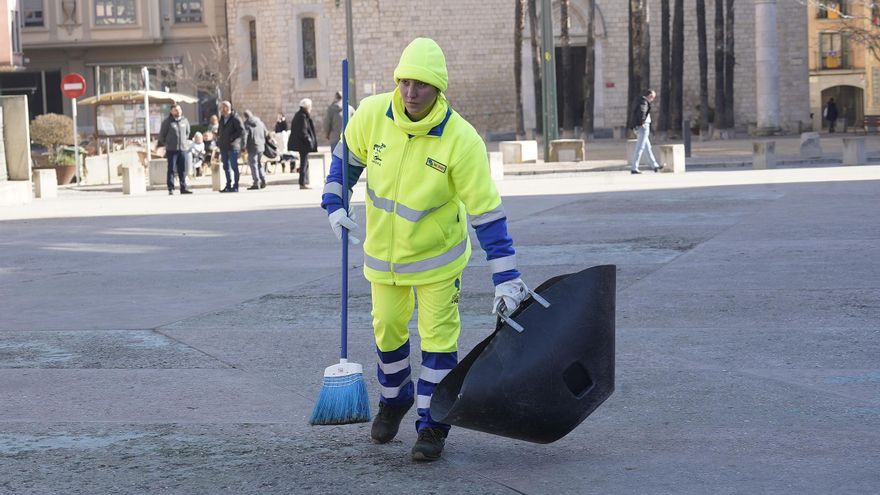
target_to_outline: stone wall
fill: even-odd
[[[482,133],[514,130],[513,31],[514,3],[502,0],[471,1],[455,0],[425,4],[412,1],[380,0],[353,0],[358,98],[393,89],[392,73],[402,49],[416,36],[433,37],[446,52],[450,81],[447,95],[454,105]],[[341,85],[340,61],[345,55],[345,26],[344,1],[337,8],[335,0],[228,0],[230,52],[238,62],[239,72],[233,92],[233,105],[240,110],[251,108],[270,125],[281,110],[290,118],[302,97],[314,100],[313,116],[320,133],[324,111]],[[596,27],[601,66],[597,72],[597,126],[611,127],[624,124],[629,104],[627,87],[628,19],[627,3],[616,0],[597,0],[601,25]],[[806,32],[806,8],[798,2],[780,2],[778,15],[780,55],[780,89],[781,124],[785,129],[796,130],[798,121],[809,121],[809,97]],[[755,121],[754,3],[750,0],[735,2],[736,35],[735,116],[738,128]],[[696,22],[692,5],[688,3],[685,18],[685,77],[684,98],[686,115],[694,117],[699,99]],[[306,80],[302,77],[300,17],[315,16],[318,51],[318,78]],[[660,0],[650,0],[652,67],[652,86],[660,87]],[[714,1],[707,0],[710,105],[714,106]],[[259,80],[251,81],[247,19],[256,19],[259,69]],[[572,45],[583,45],[585,0],[572,0]],[[531,66],[526,56],[523,81],[525,114],[534,116],[534,101],[531,85]],[[530,49],[526,36],[524,50]]]

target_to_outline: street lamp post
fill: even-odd
[[[142,68],[142,75],[144,79],[144,90],[145,132],[146,159],[148,165],[151,158],[150,127],[149,102],[149,71],[146,66]]]

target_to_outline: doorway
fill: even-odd
[[[854,86],[848,86],[842,85],[829,88],[822,91],[821,96],[822,105],[821,108],[823,112],[826,104],[832,98],[834,98],[838,111],[838,123],[839,127],[848,127],[859,126],[862,124],[864,116],[864,98],[862,89]],[[828,125],[828,121],[822,118],[822,128],[827,129]]]

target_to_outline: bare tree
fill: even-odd
[[[706,139],[708,132],[708,62],[707,44],[706,13],[705,0],[696,0],[696,8],[698,43],[699,75],[700,97],[700,133],[701,139]]]
[[[569,33],[570,25],[569,8],[570,0],[560,0],[560,4],[561,24],[560,31],[562,74],[562,94],[563,116],[563,131],[564,137],[571,137],[574,125],[574,105],[571,87],[572,81],[571,58],[570,37]]]
[[[715,109],[713,122],[715,129],[724,129],[724,120],[723,116],[725,102],[724,91],[725,87],[724,80],[724,0],[715,0],[714,45],[715,87]]]
[[[725,110],[724,117],[725,128],[729,129],[733,129],[735,124],[734,111],[734,83],[735,63],[734,40],[734,0],[726,0],[725,31],[725,77],[724,106]]]
[[[670,13],[669,0],[661,0],[661,71],[660,112],[658,126],[658,130],[665,133],[669,130],[669,122],[670,100],[668,96],[670,93]]]
[[[637,97],[644,93],[650,85],[650,40],[648,22],[648,5],[647,0],[629,0],[629,56],[628,79],[628,94],[630,106],[634,103]],[[632,108],[629,108],[627,119],[627,128],[635,127],[632,118]]]
[[[584,109],[582,119],[582,132],[588,139],[592,137],[594,130],[595,75],[595,43],[594,36],[595,0],[587,0],[587,18],[586,47],[584,83]]]
[[[536,116],[535,123],[535,129],[538,134],[543,133],[543,119],[542,86],[541,53],[538,41],[537,12],[537,0],[528,0],[528,13],[532,54],[532,62]]]
[[[670,95],[670,135],[675,136],[680,136],[682,131],[683,117],[683,92],[684,60],[684,0],[674,0],[673,7],[672,41],[671,54]]]
[[[213,36],[210,39],[210,49],[194,58],[190,52],[186,52],[182,72],[175,75],[177,79],[189,82],[199,91],[214,95],[218,99],[229,99],[232,84],[239,71],[239,65],[235,57],[230,56],[225,38]]]
[[[525,0],[516,0],[515,13],[514,42],[514,71],[515,93],[515,108],[516,134],[518,138],[525,136],[522,97],[522,52],[525,10]]]

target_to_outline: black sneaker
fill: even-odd
[[[419,432],[417,440],[412,449],[412,461],[435,461],[440,459],[445,443],[447,432],[439,428],[425,428]]]
[[[399,406],[395,406],[380,402],[379,406],[379,410],[373,421],[371,431],[371,438],[374,443],[383,444],[392,440],[398,432],[400,424],[407,411],[412,407],[414,400],[410,400],[408,404]]]
[[[182,189],[184,190],[181,190],[180,194],[184,195],[187,194],[193,194],[191,190],[187,189]]]
[[[260,189],[260,188],[259,184],[254,184],[246,189],[251,190],[256,190]]]
[[[173,195],[173,189],[169,189],[168,192],[169,195]]]
[[[259,188],[262,189],[266,187],[266,180],[265,182],[264,180],[260,182]]]
[[[232,191],[232,190],[231,186],[226,186],[225,188],[220,190],[219,192],[222,193],[227,193]]]

